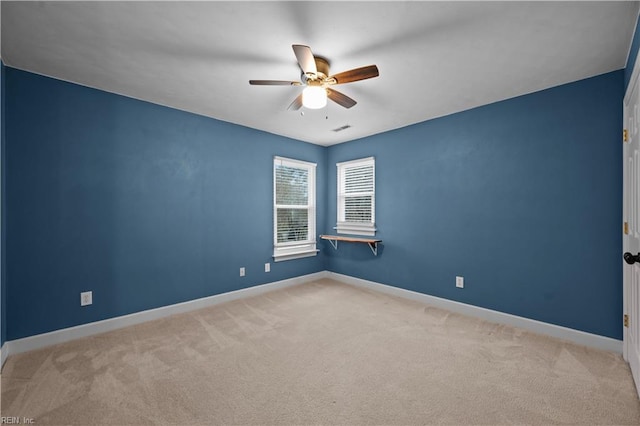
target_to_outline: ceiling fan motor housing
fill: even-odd
[[[318,56],[314,56],[316,67],[317,72],[314,76],[306,74],[302,71],[302,79],[306,84],[312,81],[316,81],[321,84],[329,75],[329,69],[330,65],[328,60],[326,58]]]

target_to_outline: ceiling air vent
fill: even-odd
[[[333,129],[334,132],[339,132],[347,129],[351,127],[351,125],[347,124],[343,125],[343,126]]]

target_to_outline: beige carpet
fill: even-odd
[[[2,416],[32,417],[37,424],[349,424],[640,424],[640,406],[627,365],[620,356],[443,311],[414,302],[323,280],[274,292],[10,357],[2,373]]]

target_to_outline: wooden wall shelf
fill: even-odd
[[[379,239],[375,239],[360,237],[353,237],[333,235],[320,235],[320,239],[328,240],[334,248],[337,250],[338,241],[350,242],[357,243],[367,243],[374,255],[377,256],[378,243],[383,241]]]

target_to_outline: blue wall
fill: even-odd
[[[623,70],[599,76],[328,148],[327,232],[336,222],[336,163],[368,156],[376,157],[376,220],[383,246],[376,259],[365,245],[343,244],[336,252],[325,243],[323,250],[328,257],[328,270],[601,335],[621,339],[622,303],[621,234],[622,179],[620,134],[624,83]],[[465,289],[455,289],[455,275],[465,276]]]
[[[619,339],[622,308],[620,248],[621,192],[622,187],[620,130],[625,73],[619,71],[448,116],[356,141],[325,148],[4,67],[2,98],[5,104],[3,122],[3,234],[6,293],[2,293],[4,341],[327,269],[333,271]],[[383,245],[375,258],[366,246],[342,243],[338,252],[323,242],[318,257],[272,264],[272,273],[263,273],[263,264],[272,260],[272,156],[279,155],[318,163],[318,231],[331,232],[336,220],[335,163],[372,155],[376,157],[377,222]],[[79,292],[93,290],[94,305],[80,308]],[[465,275],[466,289],[455,289],[454,275]],[[238,267],[247,266],[247,278],[238,277]]]
[[[247,128],[47,78],[7,67],[5,71],[6,126],[6,308],[7,340],[14,339],[107,318],[324,270],[324,256],[274,263],[270,273],[264,273],[264,262],[272,262],[272,171],[274,154],[318,163],[317,200],[326,199],[326,149]],[[80,291],[93,290],[93,305],[80,308]],[[325,229],[324,210],[318,213],[318,229]],[[239,278],[239,267],[247,267],[247,277]]]

